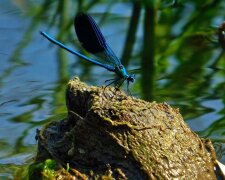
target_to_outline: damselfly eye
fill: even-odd
[[[118,67],[119,69],[123,69],[125,67],[123,65],[119,65]]]
[[[135,80],[135,76],[136,75],[132,74],[128,77],[128,81],[132,82],[132,84]]]

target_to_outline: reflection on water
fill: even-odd
[[[104,84],[104,80],[112,78],[113,74],[103,69],[91,65],[73,56],[53,45],[39,35],[39,31],[44,30],[69,46],[82,51],[76,39],[72,24],[73,18],[75,14],[74,9],[82,8],[92,13],[99,24],[107,40],[116,53],[122,58],[129,69],[139,68],[141,64],[143,37],[143,18],[140,12],[141,5],[136,4],[132,7],[130,3],[118,3],[112,2],[104,4],[92,4],[90,0],[80,4],[75,1],[65,4],[61,1],[57,2],[43,1],[44,5],[25,1],[1,0],[0,5],[0,30],[1,34],[0,41],[0,121],[0,178],[12,178],[15,170],[31,161],[35,154],[36,148],[35,134],[37,128],[41,128],[43,124],[52,120],[59,120],[66,116],[65,97],[65,89],[68,80],[76,75],[88,84],[100,86]],[[225,83],[224,52],[217,40],[216,29],[222,22],[223,12],[220,8],[225,2],[213,1],[214,8],[207,14],[205,10],[213,5],[209,3],[199,6],[197,2],[188,1],[185,5],[172,7],[166,3],[162,5],[154,28],[155,38],[154,62],[156,66],[156,73],[154,83],[153,99],[158,102],[166,101],[173,106],[179,108],[184,118],[191,128],[203,137],[209,137],[215,142],[219,157],[225,163],[224,155],[225,101],[224,89]],[[131,88],[132,94],[138,97],[145,97],[141,81],[142,75],[137,73],[137,80]]]

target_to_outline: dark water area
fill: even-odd
[[[225,52],[225,31],[224,18],[225,1],[183,1],[163,1],[154,5],[153,16],[148,16],[153,10],[142,4],[135,4],[125,1],[100,1],[54,1],[0,0],[0,7],[0,120],[0,179],[13,179],[23,166],[29,165],[36,153],[37,143],[35,139],[36,130],[48,122],[63,119],[67,114],[65,102],[65,91],[67,83],[71,78],[78,76],[81,80],[90,85],[100,86],[105,85],[105,80],[113,78],[113,73],[84,61],[74,56],[52,44],[40,35],[39,31],[44,31],[70,47],[89,56],[83,50],[77,39],[73,26],[73,19],[77,12],[82,9],[93,17],[100,27],[108,43],[123,63],[129,69],[142,69],[136,72],[136,82],[130,86],[130,90],[135,97],[158,102],[166,102],[175,108],[179,108],[182,115],[192,130],[202,137],[211,139],[216,147],[218,159],[225,164]],[[126,84],[121,88],[126,90]],[[149,64],[150,61],[151,67],[147,68]],[[145,21],[146,17],[150,18]]]

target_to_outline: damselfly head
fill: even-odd
[[[132,84],[135,80],[135,74],[130,74],[127,79],[128,82],[132,82]]]

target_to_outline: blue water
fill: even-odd
[[[81,60],[61,50],[57,47],[51,44],[39,34],[40,30],[47,31],[53,37],[57,35],[57,27],[50,28],[43,19],[51,17],[41,17],[37,21],[37,25],[30,31],[31,33],[27,32],[34,24],[32,8],[38,7],[38,4],[31,1],[1,0],[0,3],[0,72],[0,178],[11,179],[20,166],[28,164],[35,155],[37,146],[35,139],[36,129],[41,127],[47,122],[54,120],[59,120],[66,116],[66,109],[64,95],[67,81],[74,76],[79,76],[82,80],[91,85],[95,85],[99,86],[103,85],[105,80],[113,77],[113,74],[99,67],[88,66]],[[186,121],[193,130],[204,136],[207,136],[215,140],[224,141],[224,132],[221,126],[217,125],[214,127],[213,123],[221,122],[223,125],[224,117],[224,90],[216,90],[213,88],[225,81],[224,71],[215,72],[212,70],[205,69],[203,77],[194,77],[202,81],[208,81],[207,74],[215,73],[211,80],[210,87],[206,87],[201,93],[188,91],[198,84],[194,78],[189,80],[190,83],[185,87],[181,84],[181,86],[171,79],[164,78],[157,81],[157,91],[155,100],[159,102],[167,102],[173,106],[179,108]],[[117,22],[113,18],[100,28],[114,51],[120,57],[122,53],[126,30],[128,26],[129,18],[131,11],[131,5],[128,3],[117,3],[109,10],[114,14],[122,14],[124,18]],[[174,72],[178,64],[175,57],[171,56],[168,60],[171,66],[167,70],[168,74]],[[135,45],[134,55],[141,47],[142,38],[142,30],[140,26],[137,33],[138,42]],[[140,75],[137,73],[137,83],[130,88],[138,98],[139,97]],[[95,5],[91,10],[93,12],[104,12],[107,8],[107,4]],[[80,49],[74,33],[71,41],[65,44],[75,49]],[[133,57],[131,65],[128,69],[139,67],[140,57]],[[181,33],[176,28],[182,26],[182,23],[174,26],[174,34]],[[59,59],[59,53],[64,54],[63,58]],[[221,161],[225,163],[224,155]],[[66,64],[66,68],[63,68],[63,64]],[[211,127],[213,131],[208,131]],[[115,28],[115,23],[118,28]]]

